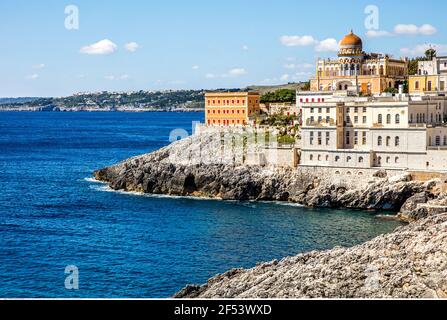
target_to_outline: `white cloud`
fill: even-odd
[[[33,69],[44,69],[45,68],[45,64],[37,64],[33,66]]]
[[[406,47],[407,48],[401,48],[401,52],[408,55],[413,56],[424,56],[426,50],[432,48],[436,50],[438,54],[447,54],[447,44],[419,44],[414,47],[410,48]]]
[[[80,51],[82,54],[95,55],[108,55],[116,52],[118,48],[116,44],[115,44],[111,41],[107,39],[105,39],[98,42],[81,48]]]
[[[127,80],[131,77],[129,75],[125,74],[118,76],[112,75],[108,75],[103,78],[110,81],[112,81]]]
[[[366,36],[370,38],[375,38],[386,37],[393,36],[393,34],[387,31],[381,30],[369,30],[368,32],[367,30]]]
[[[437,33],[437,29],[433,26],[429,24],[424,24],[420,26],[413,24],[397,24],[394,28],[393,32],[382,30],[371,30],[367,31],[366,35],[370,38],[390,37],[394,36],[405,35],[422,35],[429,36]]]
[[[329,38],[320,42],[315,48],[316,51],[319,52],[334,51],[338,51],[339,49],[339,44],[336,39],[330,38]]]
[[[245,69],[241,68],[235,68],[230,70],[229,69],[228,75],[230,76],[239,77],[237,76],[242,76],[247,74],[247,71]]]
[[[132,52],[136,52],[140,47],[141,46],[137,43],[135,42],[131,42],[126,44],[124,45],[126,46],[124,46],[127,51]]]
[[[437,29],[431,25],[429,24],[425,24],[421,26],[420,27],[414,24],[397,24],[394,29],[394,33],[398,35],[432,35],[436,33]]]
[[[339,46],[336,39],[330,38],[320,41],[309,35],[303,36],[284,36],[280,37],[280,42],[285,46],[291,47],[302,46],[314,46],[315,51],[319,52],[332,51],[338,51]]]
[[[239,77],[248,74],[248,72],[243,68],[232,68],[234,69],[230,69],[227,73],[221,74],[217,74],[209,73],[205,75],[206,78],[211,79],[220,78]]]
[[[249,47],[247,45],[243,45],[242,48],[242,50],[247,51],[249,50]]]
[[[193,65],[195,66],[192,66],[193,71],[194,70],[198,70],[200,67],[197,65]]]
[[[36,80],[40,77],[39,76],[38,74],[31,74],[33,75],[29,75],[25,77],[27,80]]]
[[[288,81],[290,77],[290,75],[289,74],[285,74],[281,76],[280,79],[282,81]]]
[[[311,36],[310,35],[300,36],[289,36],[285,35],[280,37],[280,41],[283,45],[291,47],[300,46],[306,46],[317,45],[318,41]]]

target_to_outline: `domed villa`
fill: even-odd
[[[316,69],[317,73],[315,77],[311,78],[311,91],[330,91],[351,90],[361,92],[364,94],[380,94],[389,87],[396,88],[405,80],[408,74],[408,62],[405,58],[397,59],[392,59],[389,55],[374,53],[365,53],[363,50],[363,40],[352,31],[340,41],[339,46],[338,59],[318,59]]]

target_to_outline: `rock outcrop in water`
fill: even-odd
[[[250,270],[234,270],[215,277],[203,286],[189,286],[175,296],[181,298],[220,298],[334,297],[447,297],[447,194],[442,191],[443,181],[435,180],[426,182],[412,181],[410,174],[391,176],[385,171],[378,171],[369,178],[356,176],[338,176],[329,170],[318,170],[314,168],[293,168],[249,166],[244,164],[243,152],[222,150],[221,138],[211,134],[204,134],[185,139],[155,152],[130,159],[118,164],[95,172],[96,179],[107,182],[112,189],[159,194],[218,198],[226,200],[268,200],[296,202],[311,207],[370,209],[398,212],[398,218],[411,223],[390,234],[382,236],[362,245],[351,248],[337,248],[323,252],[313,252],[260,265]],[[255,151],[260,146],[253,144],[251,148]]]
[[[133,191],[157,194],[219,198],[225,200],[260,200],[289,201],[312,207],[368,209],[388,210],[397,212],[411,197],[422,194],[427,195],[427,199],[432,197],[433,182],[425,183],[410,180],[408,175],[397,176],[389,178],[382,173],[366,182],[361,183],[357,177],[336,179],[333,174],[316,172],[309,168],[262,167],[244,165],[235,158],[224,159],[222,155],[214,154],[215,150],[220,150],[212,135],[201,135],[200,139],[195,136],[175,143],[155,152],[130,159],[121,163],[95,172],[96,179],[107,182],[115,190]],[[204,158],[210,160],[205,163],[201,162]]]

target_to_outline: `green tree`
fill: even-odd
[[[435,49],[431,48],[425,51],[425,55],[427,60],[433,60],[433,58],[437,56],[437,51]]]

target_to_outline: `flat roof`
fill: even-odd
[[[229,97],[234,96],[246,96],[250,95],[257,96],[261,95],[257,92],[209,92],[204,95],[206,96],[227,96]]]

